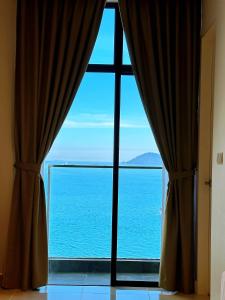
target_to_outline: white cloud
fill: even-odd
[[[148,128],[150,127],[146,124],[147,125],[143,124],[138,124],[126,122],[121,122],[121,127],[124,128]]]
[[[113,128],[114,126],[114,121],[112,116],[107,114],[99,114],[83,113],[74,117],[66,119],[63,125],[63,128],[70,128],[68,129],[75,128]],[[149,128],[149,124],[143,124],[132,122],[125,120],[120,123],[121,128]]]
[[[84,122],[69,120],[65,120],[64,125],[63,123],[63,128],[113,128],[113,122]]]
[[[63,128],[71,129],[74,128],[113,128],[115,123],[111,122],[96,121],[90,122],[84,122],[69,120],[65,120],[64,125],[63,123]],[[131,123],[129,122],[121,122],[120,127],[123,128],[149,128],[149,125]]]
[[[105,120],[109,121],[109,120],[113,121],[113,120],[112,116],[108,114],[98,113],[82,113],[73,117],[75,118],[76,116],[76,119],[88,120],[92,119],[90,120]]]

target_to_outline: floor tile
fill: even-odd
[[[164,291],[147,288],[137,288],[123,287],[115,288],[111,287],[93,286],[61,286],[53,285],[51,286],[44,287],[37,291],[32,291],[24,292],[13,290],[0,290],[0,300],[209,300],[209,297],[203,296],[190,295],[190,296],[180,294],[172,295],[167,292],[167,296]]]
[[[5,295],[7,294],[3,295],[0,293],[0,299],[3,300],[11,300],[11,297],[13,296],[9,295]]]
[[[128,288],[129,289],[122,289],[116,290],[113,294],[112,292],[113,297],[109,300],[149,300],[149,290],[145,289],[139,290],[141,289],[137,290]]]
[[[68,294],[81,294],[83,290],[83,286],[73,286],[55,285],[48,285],[48,286],[40,288],[39,293],[55,294],[55,293],[59,294],[63,293]]]
[[[110,294],[112,289],[112,288],[108,286],[109,287],[103,286],[86,286],[84,287],[83,288],[83,293],[89,293],[104,294]]]
[[[122,288],[116,289],[116,293],[117,295],[130,294],[141,295],[145,294],[143,295],[148,295],[149,293],[149,289],[132,289],[128,287],[129,288],[120,289]]]
[[[207,296],[188,295],[177,294],[175,295],[168,295],[164,294],[154,295],[154,296],[150,294],[150,300],[209,300],[209,297]]]
[[[32,291],[29,291],[25,292],[17,292],[12,295],[10,299],[15,300],[13,299],[21,300],[19,299],[24,300],[46,300],[48,299],[48,295],[46,294]]]
[[[106,294],[85,293],[83,294],[82,295],[81,300],[111,300],[111,298],[110,294],[106,295]]]
[[[150,298],[149,299],[149,294],[136,294],[129,293],[125,294],[116,294],[116,296],[112,297],[113,298],[109,300],[149,300]]]
[[[12,295],[17,291],[15,290],[8,290],[0,289],[0,300],[7,300],[11,299]]]
[[[48,294],[48,298],[47,296],[46,300],[81,300],[82,298],[81,299],[82,295],[80,294]]]

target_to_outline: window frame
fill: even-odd
[[[144,287],[158,287],[158,282],[154,281],[127,281],[117,280],[117,259],[118,215],[118,206],[119,184],[119,173],[120,167],[119,160],[120,138],[120,119],[121,97],[121,80],[123,75],[134,75],[134,73],[131,64],[123,64],[123,31],[118,4],[119,3],[107,3],[104,9],[113,9],[115,12],[114,37],[114,53],[113,64],[89,64],[87,68],[86,72],[101,73],[113,73],[115,77],[114,102],[114,122],[113,165],[113,175],[112,216],[112,230],[111,253],[111,286],[121,286]]]

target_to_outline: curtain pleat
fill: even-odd
[[[2,284],[3,288],[19,288],[24,290],[37,288],[47,283],[48,267],[48,255],[44,185],[40,172],[41,165],[51,146],[66,116],[74,98],[86,68],[97,36],[104,7],[106,0],[56,0],[52,1],[40,0],[18,0],[17,23],[16,77],[15,86],[15,152],[16,156],[15,169],[16,170],[12,202],[11,214],[8,237],[8,243]]]
[[[132,64],[142,101],[163,161],[169,175],[168,191],[165,211],[162,250],[160,265],[160,286],[168,290],[190,293],[194,292],[194,177],[197,164],[197,151],[198,129],[197,117],[198,105],[199,68],[200,46],[201,0],[119,0],[122,21],[127,41]]]

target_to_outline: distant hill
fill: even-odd
[[[140,155],[126,162],[126,164],[132,165],[136,165],[147,166],[145,165],[152,166],[162,166],[162,161],[161,156],[157,153],[149,152]]]

